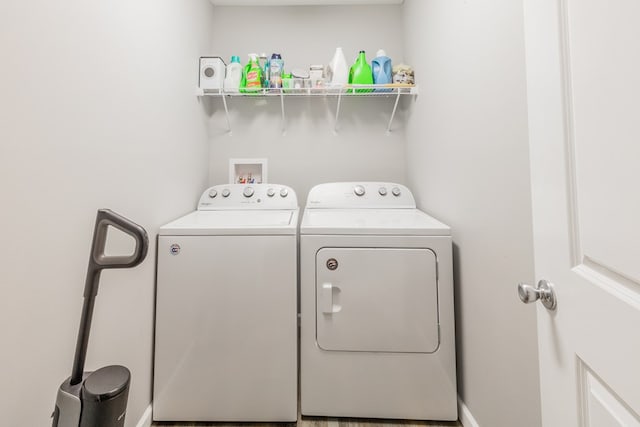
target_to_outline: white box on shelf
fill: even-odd
[[[225,76],[226,65],[222,58],[218,57],[200,57],[199,67],[200,71],[199,73],[198,88],[202,90],[221,90],[223,87],[223,83]]]
[[[244,184],[259,183],[268,183],[267,174],[267,158],[262,158],[260,159],[229,159],[229,184],[238,183]]]

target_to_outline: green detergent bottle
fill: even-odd
[[[366,59],[365,52],[364,50],[360,50],[357,59],[350,69],[348,83],[351,84],[358,84],[373,85],[373,77],[372,70]],[[363,93],[371,92],[373,89],[357,89],[356,92]]]
[[[250,93],[260,91],[262,87],[262,70],[259,64],[258,59],[258,55],[253,53],[249,55],[249,62],[244,68],[240,85],[240,93]]]

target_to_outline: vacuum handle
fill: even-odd
[[[143,261],[147,254],[149,242],[147,233],[144,228],[128,219],[108,209],[100,209],[98,211],[94,233],[94,238],[91,251],[92,255],[90,262],[95,270],[110,268],[128,268],[135,267]],[[106,240],[108,231],[108,226],[112,226],[131,236],[135,239],[136,246],[133,254],[124,256],[110,256],[105,253]]]
[[[94,305],[98,289],[100,274],[103,269],[122,268],[129,268],[134,267],[141,263],[147,255],[149,242],[147,233],[144,228],[128,219],[108,209],[100,209],[97,213],[91,250],[88,266],[84,292],[84,300],[74,359],[70,384],[75,385],[81,382],[84,368]],[[133,254],[124,256],[110,256],[105,253],[108,226],[112,226],[131,236],[135,239],[136,245]]]

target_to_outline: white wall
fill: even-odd
[[[2,57],[0,88],[0,184],[2,188],[0,264],[0,335],[2,339],[0,411],[5,426],[49,426],[57,388],[70,373],[96,208],[109,207],[146,227],[152,240],[147,260],[136,269],[104,272],[98,297],[86,368],[91,370],[107,364],[124,364],[133,372],[126,426],[134,426],[151,400],[151,381],[155,255],[155,235],[159,225],[192,209],[207,180],[208,150],[205,117],[193,94],[197,73],[197,57],[209,47],[212,7],[206,0],[192,1],[161,0],[90,2],[76,0],[66,2],[5,0],[0,6],[0,50]]]
[[[226,134],[226,124],[222,102],[218,99],[205,101],[211,113],[210,126],[210,184],[227,183],[229,158],[268,158],[269,182],[291,185],[297,193],[301,207],[305,203],[307,191],[315,184],[332,181],[369,180],[405,181],[406,162],[403,126],[396,125],[391,135],[385,135],[386,127],[393,105],[393,98],[348,99],[343,102],[337,135],[333,131],[336,98],[285,98],[287,120],[286,136],[281,131],[280,99],[229,99],[233,135]],[[286,71],[314,64],[328,64],[338,46],[343,47],[349,65],[355,60],[358,50],[365,49],[368,61],[373,59],[377,50],[382,47],[395,62],[403,58],[400,5],[390,6],[282,7],[215,7],[211,54],[222,56],[227,63],[232,55],[239,55],[244,66],[247,62],[247,53],[282,53]]]
[[[521,4],[507,0],[405,0],[404,6],[317,8],[214,8],[205,0],[187,2],[166,0],[55,3],[42,0],[27,2],[8,0],[0,4],[0,50],[3,54],[0,87],[0,183],[2,190],[0,265],[0,328],[3,389],[0,393],[0,411],[5,425],[48,425],[58,385],[70,372],[95,209],[109,207],[144,225],[152,237],[148,260],[135,270],[105,272],[97,303],[87,369],[120,362],[133,371],[127,426],[134,425],[151,399],[155,234],[159,225],[192,209],[204,185],[226,182],[228,157],[268,157],[270,181],[293,185],[303,203],[307,190],[316,183],[337,180],[408,180],[423,208],[453,226],[455,240],[459,379],[461,396],[482,426],[540,425],[534,309],[518,302],[514,285],[521,280],[533,281]],[[287,68],[327,62],[340,44],[351,62],[362,47],[371,59],[380,46],[397,62],[403,59],[415,66],[421,90],[405,129],[399,121],[390,137],[383,133],[392,105],[390,99],[355,99],[344,102],[338,134],[332,133],[335,99],[287,99],[287,134],[281,135],[278,100],[231,99],[233,136],[227,136],[220,100],[206,99],[200,106],[192,93],[196,83],[195,60],[200,54],[240,55],[244,64],[249,51],[281,51]],[[205,130],[203,107],[209,114]]]
[[[403,9],[406,38],[405,50],[408,62],[415,66],[421,92],[411,111],[407,131],[408,180],[422,208],[452,226],[455,249],[455,265],[458,372],[459,393],[480,426],[540,426],[540,410],[535,315],[535,307],[523,305],[517,298],[516,285],[519,281],[534,282],[530,198],[522,3],[514,0],[405,0]]]

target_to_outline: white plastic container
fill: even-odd
[[[348,83],[349,68],[345,56],[341,47],[338,47],[332,59],[328,65],[326,74],[327,84],[332,87],[343,86]]]
[[[226,76],[224,80],[224,92],[238,92],[242,76],[242,65],[238,62],[232,61],[226,68]]]
[[[309,77],[311,81],[311,88],[320,88],[324,87],[324,65],[310,65]]]

